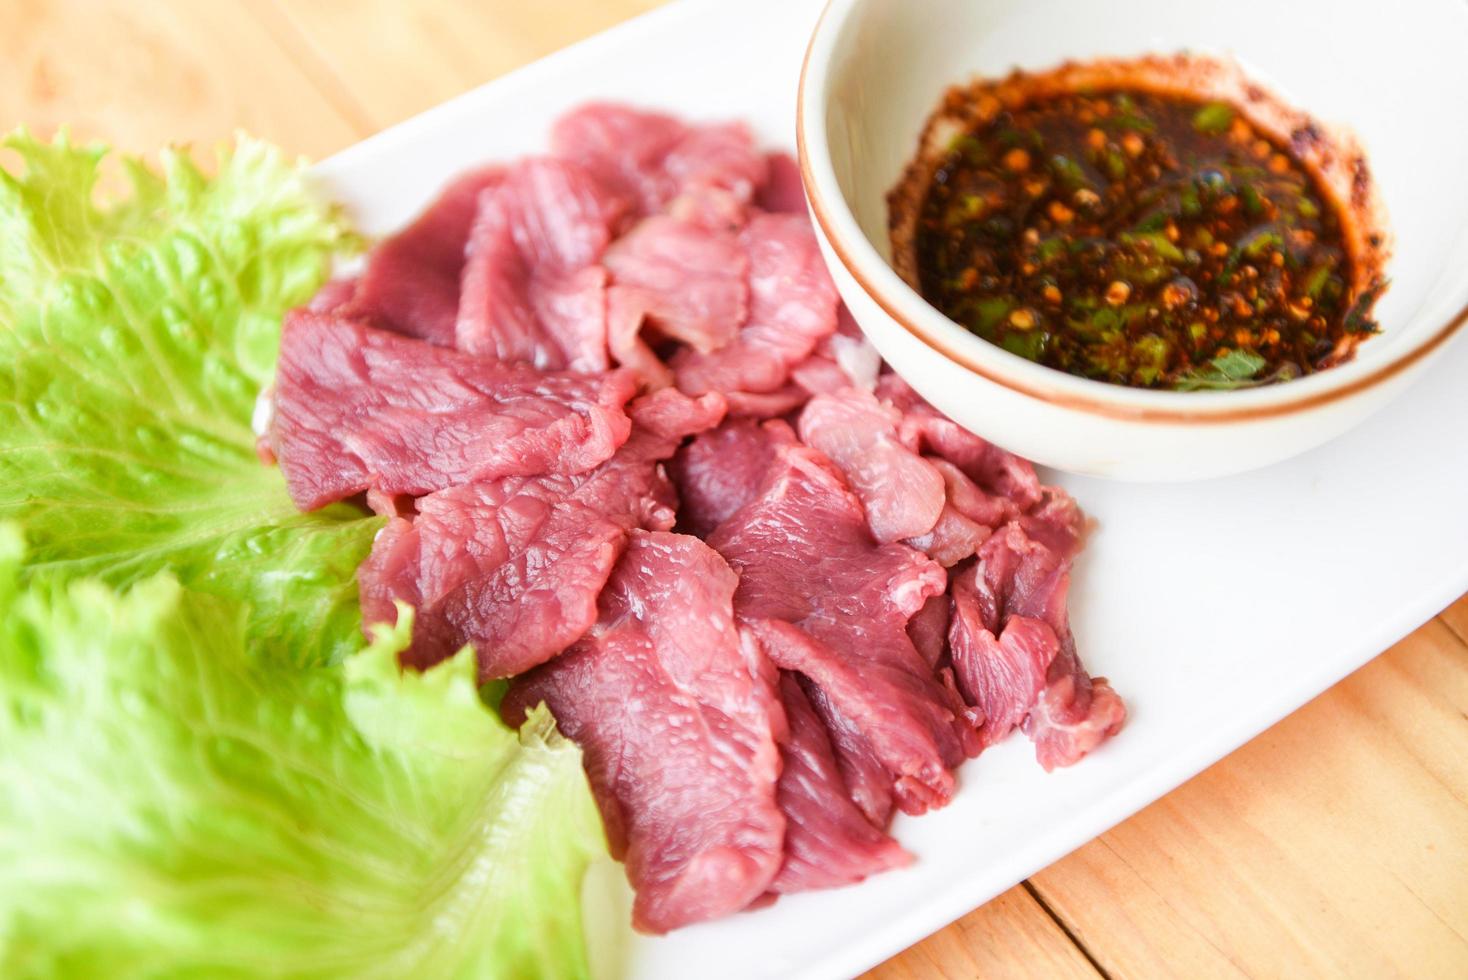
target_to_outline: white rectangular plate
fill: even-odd
[[[1108,676],[1131,708],[1129,724],[1117,738],[1075,768],[1046,775],[1034,762],[1030,745],[1018,737],[962,767],[960,791],[950,807],[918,819],[899,819],[893,833],[919,858],[913,866],[853,887],[784,898],[771,907],[657,938],[637,937],[626,952],[625,972],[636,977],[842,977],[874,965],[1049,864],[1186,780],[1390,646],[1468,588],[1468,384],[1468,345],[1457,344],[1415,390],[1346,437],[1294,461],[1246,476],[1190,485],[1142,486],[1060,477],[1099,524],[1071,588],[1073,618],[1083,658],[1093,672]],[[322,164],[316,171],[329,195],[346,203],[362,230],[380,234],[405,222],[454,173],[474,163],[540,150],[556,113],[589,99],[618,99],[707,119],[741,117],[772,147],[792,147],[798,66],[821,0],[759,0],[731,3],[685,0],[567,49],[371,138]]]

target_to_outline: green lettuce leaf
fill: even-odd
[[[264,144],[245,138],[219,157],[209,178],[184,153],[164,152],[158,174],[137,160],[123,160],[133,194],[110,207],[94,200],[102,150],[38,141],[21,132],[4,141],[25,163],[21,176],[0,172],[0,517],[22,522],[32,551],[26,574],[87,575],[120,587],[168,569],[187,587],[247,603],[246,637],[294,663],[309,664],[337,660],[358,644],[359,615],[353,574],[381,521],[341,505],[303,516],[289,502],[280,473],[256,460],[250,423],[256,395],[272,375],[282,311],[307,298],[325,277],[333,254],[355,243],[330,210],[309,193],[301,170]]]
[[[587,974],[579,898],[583,874],[606,845],[575,746],[560,736],[542,707],[516,735],[478,699],[470,650],[423,674],[399,672],[395,659],[410,635],[411,609],[367,649],[337,665],[293,670],[261,663],[246,650],[244,609],[237,602],[187,590],[167,574],[144,579],[123,593],[90,579],[63,583],[42,575],[21,584],[19,533],[0,523],[0,883],[0,977],[151,976],[533,977]]]

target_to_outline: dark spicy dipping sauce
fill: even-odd
[[[994,110],[983,123],[952,138],[934,167],[911,234],[917,284],[926,299],[962,326],[1015,354],[1078,376],[1131,386],[1180,390],[1223,390],[1283,381],[1349,360],[1360,341],[1378,330],[1369,312],[1383,281],[1359,275],[1339,208],[1305,165],[1230,104],[1146,91],[1055,92]]]

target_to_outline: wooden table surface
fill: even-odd
[[[873,977],[1269,976],[1468,977],[1468,627],[1468,595],[1367,666],[1225,760],[1080,850],[878,968]],[[148,152],[171,140],[209,145],[242,128],[300,154],[321,158],[411,114],[657,4],[654,0],[474,0],[7,0],[0,8],[0,128],[22,122],[43,135],[66,123],[76,136]]]

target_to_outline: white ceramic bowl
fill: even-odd
[[[1190,480],[1243,471],[1288,458],[1343,433],[1408,387],[1468,319],[1468,25],[1468,5],[1458,0],[1419,0],[1390,7],[1354,7],[1329,0],[1231,0],[1225,3],[1181,3],[1165,0],[831,0],[811,39],[801,80],[798,131],[801,168],[824,253],[842,295],[867,336],[907,382],[956,420],[1015,452],[1068,471],[1135,480]],[[1365,342],[1351,363],[1284,384],[1240,391],[1186,393],[1140,390],[1073,377],[1019,358],[973,335],[930,306],[891,269],[885,196],[915,151],[921,127],[947,87],[978,76],[997,77],[1016,67],[1039,70],[1070,60],[1182,51],[1229,57],[1284,101],[1353,134],[1365,148],[1393,238],[1389,289],[1375,309],[1384,333]]]

